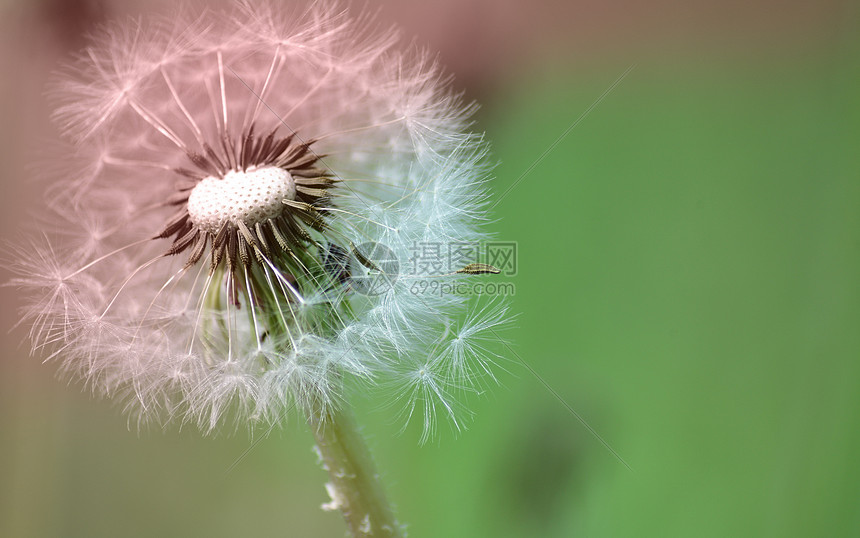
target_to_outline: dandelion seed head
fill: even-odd
[[[487,148],[482,136],[469,131],[474,105],[465,103],[427,52],[400,44],[398,33],[328,1],[306,6],[243,2],[230,11],[147,19],[109,25],[63,69],[50,90],[55,119],[65,139],[59,145],[43,210],[44,235],[11,249],[15,284],[28,296],[23,312],[33,352],[58,363],[67,376],[82,379],[92,390],[121,400],[133,423],[194,423],[205,431],[280,422],[290,410],[342,405],[351,379],[367,391],[392,386],[401,397],[403,416],[421,415],[426,436],[434,430],[437,410],[459,430],[462,424],[456,397],[479,379],[486,379],[498,358],[487,348],[486,331],[501,326],[502,309],[476,309],[459,331],[451,329],[464,310],[465,297],[414,293],[401,274],[416,243],[478,241],[486,208]]]
[[[215,234],[224,226],[229,225],[238,226],[239,221],[250,228],[278,217],[284,212],[284,200],[294,201],[296,197],[296,184],[289,172],[281,168],[270,166],[257,169],[242,171],[230,170],[221,178],[211,176],[204,178],[192,189],[187,202],[190,222],[205,232]]]

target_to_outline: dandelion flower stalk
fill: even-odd
[[[317,440],[317,449],[322,463],[329,473],[331,481],[327,486],[332,501],[323,508],[341,511],[353,537],[396,537],[401,535],[398,524],[386,499],[370,454],[349,408],[330,409],[327,413],[313,414],[308,418]]]
[[[412,46],[401,50],[397,33],[329,2],[315,2],[308,7],[240,3],[231,11],[138,20],[106,26],[59,75],[50,93],[64,140],[46,151],[50,185],[40,215],[43,233],[10,249],[16,285],[28,296],[23,312],[33,352],[58,363],[65,375],[82,380],[92,391],[122,402],[132,424],[195,423],[205,432],[281,424],[294,408],[312,425],[322,460],[331,475],[332,506],[341,509],[356,536],[397,535],[398,531],[349,410],[347,394],[389,392],[403,418],[421,420],[423,441],[433,434],[440,417],[460,431],[468,414],[459,397],[494,381],[495,356],[485,340],[507,321],[504,302],[473,303],[454,293],[425,293],[418,283],[416,251],[434,283],[499,272],[473,257],[455,260],[444,254],[486,238],[478,225],[485,217],[486,146],[481,136],[468,130],[474,106],[464,104],[428,54]]]

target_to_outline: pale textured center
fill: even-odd
[[[237,223],[242,220],[249,228],[257,224],[280,215],[284,207],[282,199],[294,200],[296,195],[296,184],[289,172],[277,167],[262,167],[246,171],[228,171],[223,178],[208,177],[199,182],[191,192],[188,201],[188,212],[191,220],[199,229],[214,234],[218,232],[225,223]]]

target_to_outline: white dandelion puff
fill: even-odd
[[[480,308],[458,323],[466,301],[455,294],[416,294],[401,273],[416,243],[476,242],[486,237],[479,227],[485,216],[486,146],[481,136],[468,131],[474,106],[464,103],[425,51],[398,48],[398,35],[324,2],[307,8],[287,13],[270,5],[241,4],[231,13],[127,22],[107,27],[64,69],[51,89],[55,119],[70,144],[57,162],[45,205],[46,235],[14,249],[12,267],[29,300],[21,316],[30,327],[32,351],[59,362],[68,375],[83,379],[93,390],[122,400],[133,422],[193,423],[210,432],[223,426],[279,423],[290,409],[327,409],[342,405],[348,379],[359,379],[363,388],[397,384],[406,416],[420,415],[426,437],[434,431],[437,412],[461,429],[462,421],[458,393],[493,379],[498,358],[485,344],[508,317],[503,304]]]

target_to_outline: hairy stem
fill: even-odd
[[[328,471],[331,481],[326,485],[332,500],[322,508],[332,510],[337,509],[341,511],[353,537],[401,537],[400,528],[386,499],[367,446],[359,432],[351,410],[346,406],[340,409],[328,409],[310,414],[308,420],[316,439],[318,452],[324,468]]]

